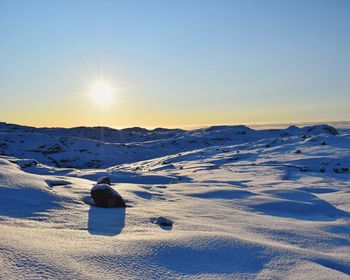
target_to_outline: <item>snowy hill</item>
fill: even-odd
[[[137,128],[118,130],[100,127],[92,128],[85,128],[81,127],[68,129],[60,128],[36,128],[0,123],[0,154],[22,158],[30,158],[42,163],[58,167],[93,168],[108,167],[123,163],[129,163],[201,148],[216,146],[221,146],[244,143],[252,143],[264,139],[275,139],[293,136],[309,136],[322,134],[336,135],[337,131],[332,127],[324,125],[301,128],[291,127],[285,130],[254,130],[244,126],[220,126],[190,131],[161,129],[149,130]]]
[[[294,126],[284,129],[255,130],[244,126],[218,126],[193,130],[167,129],[148,130],[140,128],[118,130],[100,127],[92,128],[36,128],[0,123],[0,232],[0,266],[3,279],[273,279],[350,279],[350,133],[345,129],[339,131],[328,125],[307,126],[302,128]],[[90,189],[100,176],[110,176],[114,188],[124,197],[127,209],[106,209],[94,207],[90,198]],[[165,217],[175,222],[172,228],[164,228],[152,222],[158,217]]]

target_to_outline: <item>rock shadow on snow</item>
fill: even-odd
[[[91,206],[88,213],[88,228],[87,226],[88,231],[91,235],[114,236],[120,234],[125,226],[125,222],[126,208],[104,208],[96,207],[92,202],[91,198],[86,197],[83,201]]]

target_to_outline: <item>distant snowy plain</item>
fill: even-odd
[[[344,129],[337,131],[326,124],[301,128],[293,126],[286,129],[254,130],[244,126],[218,126],[187,131],[178,129],[162,129],[148,130],[137,128],[118,130],[107,128],[36,128],[0,123],[0,279],[318,279],[350,279],[350,143],[350,130]],[[90,197],[90,189],[100,176],[110,176],[114,189],[126,199],[127,209],[107,209],[94,207]],[[173,227],[161,227],[151,221],[160,216],[171,219],[174,223]]]

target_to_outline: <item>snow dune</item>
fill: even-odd
[[[1,279],[276,279],[350,279],[350,175],[347,169],[350,165],[350,136],[345,129],[339,134],[331,127],[324,125],[310,127],[269,130],[255,130],[242,126],[222,126],[189,131],[159,129],[152,131],[137,128],[119,131],[103,128],[39,129],[1,123],[0,128],[0,257]],[[128,204],[126,209],[107,209],[94,207],[90,197],[90,189],[100,176],[109,176],[113,186]],[[174,221],[173,227],[162,227],[152,222],[156,217],[165,217]]]

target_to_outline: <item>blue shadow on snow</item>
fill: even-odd
[[[117,235],[121,233],[125,225],[125,220],[126,208],[104,208],[96,207],[93,203],[90,198],[88,202],[86,198],[84,201],[90,205],[88,216],[88,232],[93,235],[112,236]]]
[[[58,208],[60,207],[58,203],[59,199],[53,195],[38,188],[10,188],[0,187],[0,195],[1,199],[0,208],[0,215],[16,218],[37,217],[51,209]]]

